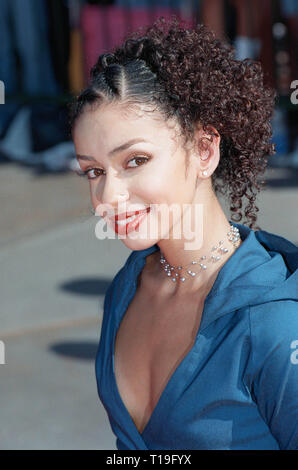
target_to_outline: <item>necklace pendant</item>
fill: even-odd
[[[186,278],[185,276],[180,277],[176,271],[180,271],[184,266],[172,266],[167,262],[162,253],[161,254],[160,262],[163,266],[163,268],[169,278],[170,277],[173,282],[175,282],[179,279],[181,282],[185,282]],[[237,244],[240,239],[240,233],[238,228],[230,224],[230,230],[227,234],[228,240],[232,242],[233,246],[237,248]],[[218,244],[212,247],[211,252],[218,250],[222,254],[229,252],[230,250],[221,246],[224,242],[224,240],[220,240]],[[190,264],[192,265],[199,264],[202,270],[208,269],[206,265],[202,263],[198,263],[197,261],[191,261]],[[211,255],[211,261],[217,261],[221,259],[221,256],[217,255]],[[187,272],[191,277],[195,277],[197,273],[193,272],[189,269]],[[207,256],[203,255],[205,256],[201,256],[200,261],[206,260]]]

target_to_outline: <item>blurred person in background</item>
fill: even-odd
[[[55,96],[59,91],[59,87],[55,78],[52,65],[48,37],[48,30],[46,2],[37,0],[26,0],[26,8],[23,0],[2,0],[0,3],[0,77],[5,85],[5,92],[7,96],[18,94],[21,90],[27,95],[32,97],[42,95]],[[2,106],[0,117],[0,135],[3,135],[11,115],[15,113],[18,103],[9,103],[3,108]],[[17,67],[19,62],[22,67]]]
[[[15,160],[27,165],[43,166],[48,170],[54,171],[67,168],[66,162],[74,156],[74,149],[67,132],[66,108],[63,104],[63,93],[68,94],[69,87],[66,64],[69,56],[69,32],[68,1],[49,0],[0,0],[0,78],[3,82],[5,87],[5,101],[0,110],[0,157],[5,160]]]

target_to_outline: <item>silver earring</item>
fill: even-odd
[[[205,170],[202,172],[204,176],[208,176],[206,175],[208,174],[206,170]]]

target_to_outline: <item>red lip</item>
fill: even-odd
[[[131,214],[135,214],[139,215],[134,218],[131,222],[127,222],[126,225],[121,225],[117,223],[115,218],[110,218],[110,225],[111,227],[117,234],[122,235],[126,235],[131,232],[137,229],[142,220],[146,217],[146,214],[150,212],[150,207],[145,210],[131,212]],[[122,217],[122,219],[119,216],[119,220],[125,220],[126,217]]]
[[[113,218],[109,219],[113,222],[117,222],[119,220],[125,220],[125,219],[130,217],[136,215],[143,213],[149,212],[150,208],[146,208],[148,209],[137,211],[124,213],[119,215],[117,215]]]

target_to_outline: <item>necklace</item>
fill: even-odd
[[[198,274],[203,270],[207,269],[206,260],[208,261],[215,262],[221,259],[222,256],[213,254],[207,260],[207,256],[203,256],[197,261],[193,261],[183,266],[173,266],[168,263],[161,252],[160,262],[166,274],[170,277],[173,282],[179,280],[184,283],[187,278],[185,276],[181,276],[181,270],[191,265],[197,265],[201,268],[198,272],[194,272],[190,269],[187,270],[187,274],[191,277],[194,277]],[[228,240],[237,248],[238,243],[240,239],[239,229],[230,224],[230,230],[227,234]],[[213,246],[211,252],[218,252],[222,255],[228,253],[229,249],[222,246],[224,242],[223,240],[220,240],[218,245]],[[204,263],[200,262],[199,261],[204,261]]]

